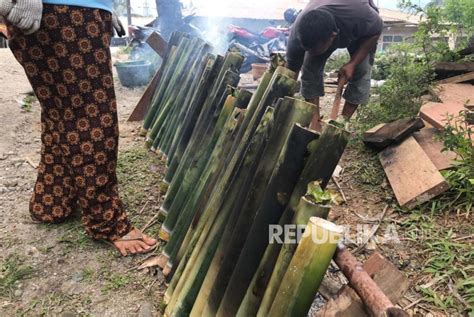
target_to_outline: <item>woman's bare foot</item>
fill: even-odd
[[[129,254],[138,254],[145,253],[151,250],[156,244],[157,240],[150,237],[146,235],[139,230],[135,228],[123,237],[117,240],[113,241],[114,245],[123,256],[127,256]]]

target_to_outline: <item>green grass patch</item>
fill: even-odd
[[[24,263],[25,259],[16,254],[12,254],[5,259],[1,264],[0,277],[0,297],[8,297],[12,295],[15,283],[24,279],[31,277],[35,270],[30,266]]]

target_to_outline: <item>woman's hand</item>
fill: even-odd
[[[11,0],[0,0],[0,15],[4,16],[6,19],[8,21],[20,29],[26,34],[30,34],[35,32],[39,29],[41,21],[43,5],[42,4],[42,0],[17,0],[14,2]]]

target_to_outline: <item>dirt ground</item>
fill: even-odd
[[[0,276],[4,285],[0,287],[0,316],[26,315],[71,316],[83,315],[92,316],[155,316],[159,312],[161,295],[163,291],[163,279],[154,272],[140,272],[134,269],[146,256],[120,258],[110,246],[90,240],[82,230],[78,217],[60,225],[36,225],[29,219],[28,205],[36,174],[33,166],[39,161],[40,143],[40,111],[38,103],[34,102],[29,113],[20,109],[20,103],[31,89],[22,69],[8,49],[0,49],[0,103],[1,107],[0,126],[3,132],[0,141],[0,257],[3,271]],[[139,89],[126,89],[117,85],[116,93],[119,104],[119,113],[121,126],[119,176],[125,186],[122,195],[134,222],[139,228],[151,219],[159,206],[150,204],[140,213],[147,200],[159,202],[160,196],[151,185],[160,180],[148,171],[160,170],[160,162],[154,162],[152,157],[143,149],[142,142],[136,135],[138,124],[130,124],[125,121],[143,92]],[[130,170],[130,160],[137,167]],[[152,226],[148,232],[153,232],[156,228]]]
[[[20,103],[31,89],[23,71],[9,50],[0,50],[0,126],[3,132],[0,141],[0,256],[2,270],[0,278],[4,285],[0,285],[0,316],[27,315],[86,316],[160,316],[161,300],[165,287],[161,273],[156,270],[137,271],[137,267],[147,256],[120,258],[116,252],[108,246],[91,240],[85,235],[77,218],[60,225],[36,225],[29,219],[28,204],[35,179],[36,172],[33,167],[39,159],[40,141],[39,106],[35,101],[30,111],[21,110]],[[406,222],[411,216],[396,211],[393,195],[375,156],[363,148],[360,142],[351,142],[340,164],[343,169],[338,180],[348,202],[333,209],[329,218],[337,223],[349,226],[352,239],[359,244],[366,238],[355,234],[356,227],[365,228],[366,235],[379,220],[383,210],[387,206],[387,212],[377,233],[377,243],[370,240],[358,257],[363,261],[375,250],[379,251],[409,278],[411,288],[401,302],[412,315],[423,316],[461,315],[452,309],[449,313],[441,312],[421,297],[417,285],[430,282],[430,278],[420,273],[426,258],[422,256],[423,248],[411,239],[405,228]],[[126,120],[142,93],[142,89],[126,89],[116,83],[120,121],[120,150],[118,170],[122,196],[133,222],[140,228],[155,215],[161,201],[159,186],[163,168],[162,163],[143,148],[143,139],[138,137],[139,123],[128,123]],[[153,234],[157,233],[159,225],[154,223],[146,232]],[[326,111],[331,102],[330,96],[323,101]],[[398,242],[391,239],[394,229],[398,234]],[[445,220],[451,223],[457,219],[455,215]]]

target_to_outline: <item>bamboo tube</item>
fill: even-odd
[[[320,218],[312,217],[307,225],[304,236],[300,242],[285,274],[270,311],[269,316],[306,316],[309,310],[336,249],[338,243],[342,237],[344,228]]]
[[[152,126],[161,107],[163,98],[166,94],[166,90],[169,88],[169,83],[171,79],[175,73],[174,71],[178,65],[183,55],[189,39],[183,36],[179,38],[177,45],[175,46],[174,53],[167,64],[167,66],[162,78],[152,99],[152,106],[150,109],[150,111],[145,118],[144,125],[144,129],[147,130]]]
[[[199,113],[199,109],[197,108],[198,102],[197,103],[198,97],[202,92],[209,77],[213,65],[214,59],[213,55],[208,53],[207,55],[203,57],[203,61],[202,63],[203,69],[200,73],[195,81],[195,87],[193,87],[193,93],[188,95],[185,101],[186,104],[188,104],[186,112],[181,121],[180,119],[178,130],[172,141],[172,145],[170,151],[168,155],[170,161],[172,161],[175,153],[181,140],[187,131],[192,129]]]
[[[184,316],[189,315],[196,297],[211,261],[219,240],[222,235],[227,217],[232,209],[230,205],[228,208],[209,209],[208,220],[202,230],[197,236],[197,241],[185,270],[181,278],[170,302],[170,307],[174,316]],[[269,129],[273,120],[273,109],[269,107],[258,127],[246,153],[242,163],[234,177],[228,190],[230,201],[240,198],[234,194],[246,188],[245,184],[249,184],[254,175],[257,164],[262,154],[268,137]],[[224,196],[225,192],[220,194]]]
[[[158,82],[156,90],[148,107],[144,120],[144,125],[141,133],[146,135],[146,131],[151,124],[150,120],[152,120],[154,115],[154,110],[152,109],[153,101],[156,95],[156,91],[158,91],[160,87],[165,81],[165,77],[164,73],[169,69],[170,65],[172,65],[172,59],[173,51],[175,51],[178,44],[183,34],[179,32],[173,32],[173,33],[167,46],[167,49],[161,65],[159,70],[160,76],[160,81]]]
[[[177,90],[175,88],[183,75],[183,71],[188,66],[191,59],[190,58],[194,52],[193,45],[195,45],[195,39],[190,40],[186,38],[184,38],[180,47],[179,46],[180,51],[176,61],[176,64],[172,70],[172,72],[169,76],[169,81],[163,87],[163,92],[161,96],[158,100],[160,104],[156,112],[153,124],[151,125],[151,129],[147,135],[146,142],[151,145],[166,125],[166,120],[171,110],[173,110],[173,103],[177,94]]]
[[[254,219],[249,235],[238,260],[220,305],[218,312],[218,316],[232,316],[236,314],[248,288],[256,271],[271,272],[276,262],[281,246],[277,244],[268,245],[267,235],[266,231],[260,229],[266,225],[278,222],[271,216],[277,214],[267,210],[266,212],[257,212],[257,216],[260,213],[263,220]],[[324,129],[322,134],[316,143],[308,160],[293,190],[285,210],[281,215],[279,225],[290,224],[293,217],[301,196],[305,194],[307,186],[311,181],[319,180],[324,189],[341,157],[349,138],[349,132],[331,125],[327,125]],[[262,259],[262,256],[266,253],[265,248],[275,249],[268,251],[268,258]]]
[[[210,271],[209,276],[205,281],[206,287],[212,287],[212,297],[214,302],[218,302],[226,287],[250,228],[256,211],[266,190],[267,186],[280,154],[291,131],[294,123],[300,123],[307,126],[311,120],[314,109],[314,105],[290,97],[286,97],[278,102],[276,108],[274,128],[272,132],[261,162],[256,172],[256,176],[251,186],[250,194],[246,199],[240,211],[240,215],[228,230],[232,232],[232,236],[222,240],[219,246],[219,250],[212,268],[218,270],[218,273]],[[204,293],[200,294],[199,303],[207,301]],[[225,258],[218,266],[216,263],[221,256]],[[223,251],[225,255],[221,255]]]
[[[183,71],[182,79],[176,83],[174,87],[173,94],[170,98],[173,105],[173,110],[170,114],[165,125],[163,127],[163,132],[160,131],[161,137],[155,138],[154,143],[155,147],[159,149],[161,152],[168,153],[168,146],[169,140],[174,133],[179,122],[177,116],[187,110],[188,104],[184,103],[185,99],[193,93],[192,87],[199,82],[195,78],[199,75],[201,59],[203,55],[209,51],[210,47],[208,44],[203,45],[200,42],[189,58],[194,63],[188,63]],[[175,87],[179,87],[182,89],[176,89]]]
[[[210,162],[211,166],[207,169],[212,176],[212,173],[217,173],[226,165],[222,164],[222,163],[227,152],[229,144],[235,139],[238,130],[243,120],[243,116],[245,115],[245,111],[238,109],[234,109],[234,113],[229,119],[226,125],[225,131],[227,132],[225,136],[224,134],[219,141],[213,154],[213,157]],[[175,275],[173,276],[164,297],[165,303],[169,303],[170,296],[173,292],[187,263],[191,254],[181,254],[179,257],[180,259],[178,268],[174,267],[176,271]],[[189,236],[189,229],[186,238],[190,237]]]
[[[167,212],[167,217],[161,229],[162,232],[169,233],[173,230],[177,220],[189,194],[193,189],[197,179],[206,163],[208,158],[224,124],[227,117],[231,112],[231,108],[227,108],[222,114],[221,109],[228,92],[228,87],[221,86],[219,99],[216,95],[215,101],[213,106],[209,111],[214,113],[209,113],[207,117],[207,126],[203,126],[203,130],[199,132],[200,140],[196,140],[196,144],[191,145],[193,151],[187,151],[186,159],[183,164],[170,187],[166,196],[165,200],[172,200],[170,208]],[[233,83],[239,81],[239,75],[230,71],[224,79],[223,84],[228,82]],[[228,107],[233,107],[232,100]],[[214,114],[221,112],[220,117]],[[197,171],[190,172],[193,168]]]
[[[257,316],[261,316],[263,317],[268,316],[271,307],[284,276],[289,266],[298,244],[296,243],[285,243],[282,245],[281,250],[269,282],[266,288],[265,293],[259,308]],[[316,217],[326,219],[330,210],[330,206],[318,204],[305,197],[302,197],[296,210],[295,216],[292,223],[298,226],[306,225],[311,217]]]
[[[193,215],[196,210],[193,208],[183,208],[180,206],[186,206],[192,191],[199,192],[199,186],[194,186],[205,173],[205,169],[208,163],[225,123],[231,114],[234,108],[236,98],[232,95],[228,95],[223,107],[214,131],[208,131],[214,135],[210,137],[209,144],[203,146],[196,154],[197,160],[195,164],[191,165],[185,176],[180,190],[185,188],[190,189],[186,192],[182,191],[182,195],[177,194],[175,202],[171,207],[181,208],[180,212],[170,212],[160,231],[160,235],[171,233],[170,239],[165,247],[163,252],[165,256],[174,257],[177,253],[189,226],[193,218]],[[171,223],[172,217],[176,217],[172,229],[168,229]],[[169,209],[173,211],[178,209]]]
[[[199,147],[202,140],[202,134],[209,126],[210,117],[215,113],[216,98],[221,95],[222,90],[226,89],[227,85],[236,86],[240,78],[241,77],[229,74],[237,74],[230,69],[242,63],[242,56],[235,54],[228,54],[225,59],[215,82],[214,83],[202,109],[191,137],[182,157],[178,158],[180,161],[174,160],[170,165],[170,170],[165,177],[166,180],[170,172],[173,172],[172,182],[169,189],[162,207],[165,213],[173,201],[182,181],[183,176],[194,156],[194,154]],[[176,166],[172,167],[177,164],[180,166],[176,170]]]
[[[185,127],[182,134],[177,142],[175,151],[170,161],[170,164],[164,180],[166,183],[170,183],[181,160],[193,134],[192,134],[198,120],[205,104],[207,98],[215,82],[224,62],[224,58],[221,56],[217,56],[212,59],[207,66],[206,71],[201,78],[198,90],[193,98],[190,112],[187,116],[184,123]]]

